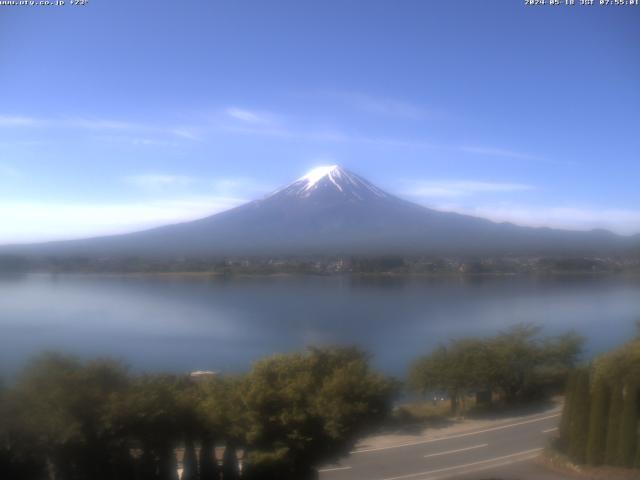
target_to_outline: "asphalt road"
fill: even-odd
[[[320,480],[438,480],[448,478],[487,478],[496,472],[507,476],[511,470],[535,469],[531,462],[541,451],[555,431],[561,414],[554,412],[547,413],[521,418],[511,423],[501,423],[491,427],[467,431],[436,439],[426,439],[398,445],[378,448],[364,448],[353,452],[339,464],[325,467],[320,470]],[[558,478],[554,476],[547,477],[542,474],[528,475],[520,473],[518,478]],[[475,472],[484,472],[480,475],[474,477]]]

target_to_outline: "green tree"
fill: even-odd
[[[223,479],[236,480],[240,477],[239,467],[237,455],[237,451],[236,444],[232,440],[228,440],[225,446],[222,462],[222,473]]]
[[[622,417],[622,411],[624,402],[621,384],[613,384],[611,391],[611,398],[608,419],[606,443],[605,463],[609,465],[613,465],[617,464],[618,457],[620,433]]]
[[[245,443],[247,427],[247,413],[246,402],[244,398],[245,377],[231,377],[222,378],[212,378],[202,384],[202,398],[200,406],[205,419],[206,430],[203,436],[203,444],[210,453],[206,455],[204,460],[205,464],[201,469],[202,480],[205,480],[204,475],[208,475],[215,478],[221,471],[226,478],[238,478],[237,447]],[[222,460],[222,469],[219,469],[215,457],[215,438],[224,442],[225,448]]]
[[[322,463],[334,460],[352,449],[360,432],[386,417],[389,412],[395,384],[369,369],[367,355],[354,348],[311,349],[307,354],[276,355],[256,363],[246,379],[244,397],[248,417],[247,445],[250,449],[251,471],[279,471],[278,478],[303,480],[317,477],[315,467]]]
[[[560,392],[564,391],[567,379],[569,374],[576,366],[579,361],[583,351],[584,339],[583,337],[571,331],[564,334],[545,338],[541,340],[539,347],[540,351],[539,360],[534,368],[531,382],[529,386],[530,394],[534,396],[541,394]]]
[[[181,480],[198,480],[200,477],[198,470],[198,462],[194,444],[193,439],[192,441],[189,437],[185,442],[183,458],[183,470]]]
[[[574,333],[544,339],[539,337],[540,328],[528,325],[518,325],[492,338],[482,339],[471,338],[455,340],[446,345],[441,345],[430,354],[415,361],[409,369],[409,384],[416,390],[424,393],[429,392],[446,391],[450,395],[453,413],[457,411],[459,400],[474,391],[497,391],[502,393],[504,399],[508,403],[540,397],[552,390],[561,390],[569,372],[574,366],[581,352],[583,340]]]
[[[180,422],[180,416],[176,414],[182,407],[179,400],[179,394],[184,381],[172,375],[155,374],[157,375],[144,375],[135,379],[126,394],[120,397],[113,413],[114,423],[118,423],[127,435],[142,452],[138,467],[142,480],[177,480],[176,460],[174,450],[182,438],[183,431]]]
[[[202,439],[199,461],[199,468],[200,480],[219,480],[220,474],[215,453],[215,445],[213,441],[212,436],[205,434]]]
[[[609,411],[610,392],[605,381],[602,379],[596,382],[591,393],[592,397],[591,408],[589,419],[589,433],[586,457],[586,463],[594,465],[600,465],[605,461],[606,445],[607,418]]]
[[[21,403],[16,397],[15,393],[0,386],[0,479],[43,480],[46,476],[45,458],[42,454],[42,446],[34,432],[24,430],[20,421],[24,414]]]
[[[586,459],[586,452],[588,440],[589,417],[590,403],[589,378],[589,372],[582,369],[578,371],[575,382],[575,390],[573,395],[572,408],[569,429],[569,435],[568,454],[572,461],[579,464],[585,463]]]
[[[450,399],[452,414],[458,413],[461,403],[467,394],[474,390],[483,390],[489,388],[494,381],[497,367],[486,343],[477,339],[462,339],[450,342],[448,346],[442,345],[437,348],[429,355],[420,358],[412,364],[409,373],[409,383],[414,389],[424,393],[431,393],[446,392]]]
[[[640,338],[636,338],[616,350],[600,356],[594,363],[593,374],[596,380],[603,379],[610,383],[612,392],[607,434],[607,444],[605,458],[605,463],[615,465],[632,465],[635,452],[635,446],[638,442],[635,432],[637,427],[637,411],[640,400],[637,393],[638,385],[640,385]]]
[[[540,332],[540,327],[529,325],[518,325],[490,340],[490,347],[495,359],[497,370],[494,376],[496,384],[504,394],[507,403],[514,403],[525,391],[528,385],[533,379],[535,368],[545,360],[537,338]]]
[[[574,371],[569,374],[566,384],[565,396],[563,410],[559,426],[559,432],[560,446],[562,450],[567,451],[570,439],[570,433],[571,415],[574,409],[575,395],[577,373]]]
[[[42,445],[44,455],[52,465],[57,479],[109,479],[115,471],[124,479],[131,473],[131,458],[125,444],[107,419],[112,397],[126,390],[128,386],[128,374],[121,364],[107,361],[95,361],[84,364],[75,358],[54,354],[44,354],[37,358],[28,366],[16,388],[16,393],[20,406],[22,428],[36,436],[38,445]]]
[[[638,442],[638,409],[640,405],[638,393],[638,385],[633,381],[629,381],[625,386],[623,392],[623,399],[622,418],[620,426],[620,437],[618,447],[618,455],[617,464],[626,467],[633,467],[635,459],[635,455]]]

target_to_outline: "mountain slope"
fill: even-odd
[[[564,253],[578,254],[611,253],[627,248],[631,240],[605,231],[579,232],[516,226],[512,224],[500,224],[474,217],[431,210],[386,193],[366,180],[338,166],[317,168],[289,185],[264,198],[200,220],[129,234],[74,241],[56,242],[19,248],[21,252],[49,254],[178,256],[217,255],[307,254],[343,253],[347,254],[386,253],[457,254],[513,254]]]

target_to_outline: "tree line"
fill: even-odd
[[[616,350],[598,357],[590,365],[577,370],[568,378],[564,409],[560,427],[560,435],[558,446],[575,464],[610,465],[631,468],[640,468],[640,337]]]
[[[182,456],[182,480],[290,479],[303,480],[317,477],[316,466],[334,460],[352,449],[363,429],[376,424],[389,414],[396,386],[395,382],[371,370],[367,355],[357,349],[335,347],[270,357],[257,362],[246,375],[205,378],[197,382],[188,376],[161,374],[134,375],[121,363],[108,360],[83,361],[59,354],[43,354],[30,363],[15,384],[0,392],[0,478],[11,480],[178,480],[176,451]]]
[[[508,405],[540,399],[551,393],[562,391],[568,374],[578,362],[582,349],[583,339],[573,332],[551,337],[542,337],[540,327],[521,324],[495,336],[486,338],[461,338],[439,346],[429,354],[416,360],[409,369],[409,383],[415,390],[425,393],[444,393],[450,398],[452,414],[465,407],[464,402],[471,395],[475,395],[478,404],[490,405],[495,396]]]
[[[339,459],[353,449],[360,435],[389,418],[400,383],[371,369],[367,354],[353,347],[310,348],[307,352],[271,356],[257,362],[243,375],[194,377],[168,374],[133,374],[122,363],[107,359],[85,361],[59,354],[43,354],[33,360],[11,386],[0,390],[0,478],[15,480],[177,480],[177,464],[182,466],[182,480],[304,480],[317,478],[317,467]],[[538,327],[521,325],[492,337],[457,339],[416,360],[409,370],[408,385],[423,393],[445,393],[450,400],[453,414],[464,408],[464,400],[473,393],[488,404],[496,396],[509,405],[537,399],[564,388],[567,373],[575,367],[583,340],[573,333],[543,338]]]

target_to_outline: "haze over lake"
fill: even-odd
[[[375,366],[390,374],[403,375],[409,362],[441,341],[468,335],[489,335],[522,321],[543,325],[548,335],[574,329],[586,336],[589,354],[606,350],[633,336],[635,320],[640,318],[640,277],[601,277],[452,277],[438,278],[315,276],[281,277],[212,278],[144,277],[36,274],[1,279],[0,284],[0,374],[13,374],[29,357],[44,350],[58,350],[85,356],[110,356],[123,359],[136,370],[169,370],[178,372],[205,369],[233,372],[246,370],[253,360],[273,353],[299,350],[309,345],[355,344],[372,353]]]

